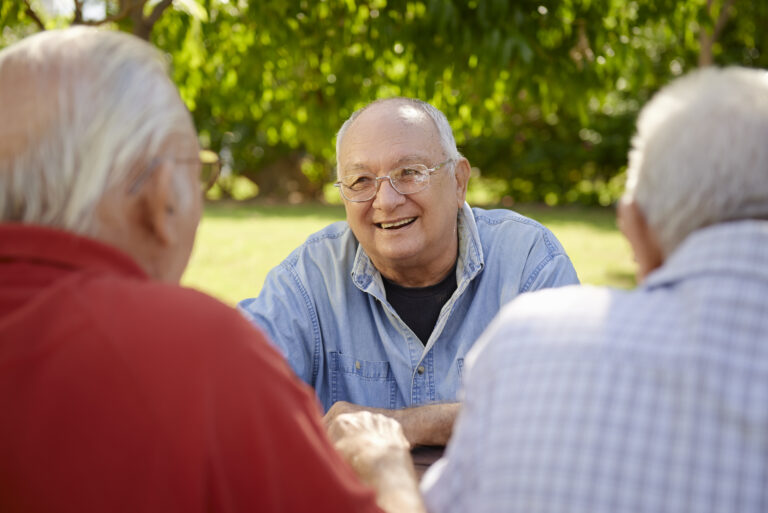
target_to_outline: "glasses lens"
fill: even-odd
[[[373,175],[363,174],[358,175],[352,175],[343,178],[341,190],[343,195],[348,199],[354,201],[364,201],[371,198],[375,194],[376,184],[376,179]]]
[[[402,194],[409,194],[417,192],[425,188],[427,185],[429,177],[429,172],[427,167],[422,165],[413,165],[398,169],[390,173],[390,176],[394,186]]]
[[[202,188],[204,192],[208,191],[215,183],[218,178],[220,170],[220,165],[218,156],[216,153],[209,150],[201,150],[199,155],[201,164],[201,172],[200,179]]]

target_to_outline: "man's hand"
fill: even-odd
[[[337,451],[348,461],[361,480],[375,489],[379,506],[386,511],[407,513],[424,511],[412,460],[409,451],[410,446],[403,433],[402,427],[394,420],[383,415],[362,411],[355,413],[345,413],[336,415],[328,424],[328,434]]]
[[[333,404],[324,417],[325,424],[329,427],[334,419],[338,416],[347,413],[354,413],[362,411],[367,411],[375,413],[380,413],[384,414],[385,410],[374,408],[368,408],[344,401],[338,401]]]
[[[328,426],[328,434],[337,449],[359,474],[368,470],[362,466],[373,460],[386,455],[394,450],[407,452],[411,449],[399,423],[383,415],[362,411],[357,413],[347,413],[336,416]]]
[[[460,403],[449,403],[428,405],[398,410],[392,410],[366,407],[343,401],[338,401],[331,406],[324,418],[326,425],[330,426],[334,419],[339,415],[364,411],[381,414],[398,421],[401,425],[406,438],[411,446],[424,445],[446,445],[452,433],[452,428],[460,407]]]

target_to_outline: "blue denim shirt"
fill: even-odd
[[[237,307],[278,346],[298,376],[314,388],[325,410],[338,400],[369,406],[392,409],[431,403],[455,401],[461,384],[465,355],[501,307],[520,293],[538,289],[578,283],[576,272],[560,244],[549,230],[538,223],[509,210],[484,210],[466,205],[458,212],[459,256],[457,264],[457,289],[442,309],[426,347],[387,302],[381,277],[345,222],[337,222],[312,235],[284,261],[269,273],[259,297],[241,301]]]

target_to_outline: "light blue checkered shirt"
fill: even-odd
[[[579,286],[524,295],[503,309],[469,356],[464,407],[445,457],[426,474],[422,487],[430,512],[538,512],[631,513],[768,512],[768,221],[745,221],[718,225],[695,232],[641,287],[631,292]]]

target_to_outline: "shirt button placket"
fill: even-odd
[[[420,365],[416,368],[416,372],[413,374],[412,381],[412,391],[411,404],[416,405],[421,403],[423,399],[423,395],[425,391],[424,375],[426,370],[425,365]]]

